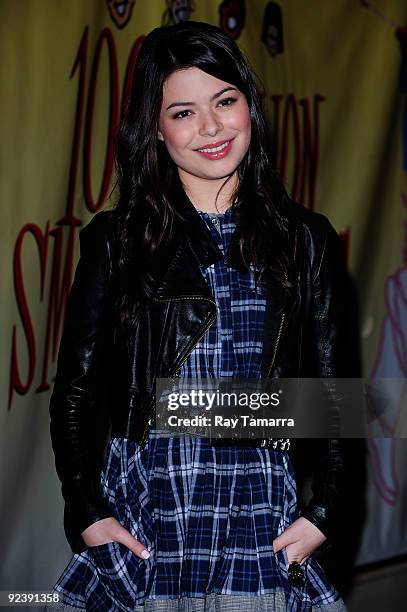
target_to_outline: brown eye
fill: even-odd
[[[189,115],[184,115],[184,113],[188,113],[191,112],[187,109],[184,110],[179,112],[174,115],[174,119],[182,118]]]
[[[221,104],[221,106],[231,106],[235,101],[236,103],[236,98],[234,98],[230,97],[232,98],[227,98],[220,101],[219,104]]]

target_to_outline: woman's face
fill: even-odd
[[[162,104],[159,121],[158,138],[164,141],[169,154],[179,170],[181,177],[185,173],[204,179],[220,179],[232,175],[244,157],[249,147],[251,132],[251,126],[249,110],[245,95],[231,84],[216,78],[195,67],[173,72],[164,83]]]

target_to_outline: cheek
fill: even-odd
[[[248,107],[240,111],[237,120],[236,128],[239,129],[240,133],[242,137],[241,141],[245,154],[250,145],[251,135],[251,120],[249,111]]]
[[[229,123],[231,127],[233,127],[241,132],[246,132],[248,136],[250,136],[251,126],[251,122],[249,110],[247,105],[243,105],[240,107],[235,109],[235,112],[230,117]]]
[[[247,131],[250,135],[251,127],[251,120],[249,110],[247,106],[240,111],[239,116],[240,127],[243,131]]]
[[[170,121],[162,123],[161,131],[163,135],[168,149],[177,149],[185,147],[188,143],[190,139],[190,131],[185,123],[183,125],[181,120],[179,121]]]

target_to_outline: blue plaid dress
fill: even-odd
[[[146,446],[141,452],[137,443],[124,438],[111,438],[100,480],[101,489],[115,516],[151,552],[148,560],[140,559],[121,543],[113,542],[89,548],[73,557],[53,589],[63,595],[64,604],[94,612],[173,610],[204,612],[223,610],[296,611],[320,609],[331,612],[347,610],[313,555],[305,563],[306,582],[303,588],[293,588],[288,584],[286,552],[273,553],[272,543],[298,516],[295,479],[289,456],[284,451],[261,448],[211,447],[207,438],[185,434],[177,436],[150,428]],[[218,317],[182,366],[180,377],[234,377],[259,378],[263,327],[266,301],[262,287],[255,287],[253,273],[241,274],[220,260],[202,271],[217,301]],[[225,254],[235,227],[230,209],[223,214],[200,213],[207,223],[213,238]]]

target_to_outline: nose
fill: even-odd
[[[199,132],[200,136],[208,135],[212,136],[216,135],[219,131],[223,130],[223,125],[215,113],[211,111],[209,111],[203,115]]]

